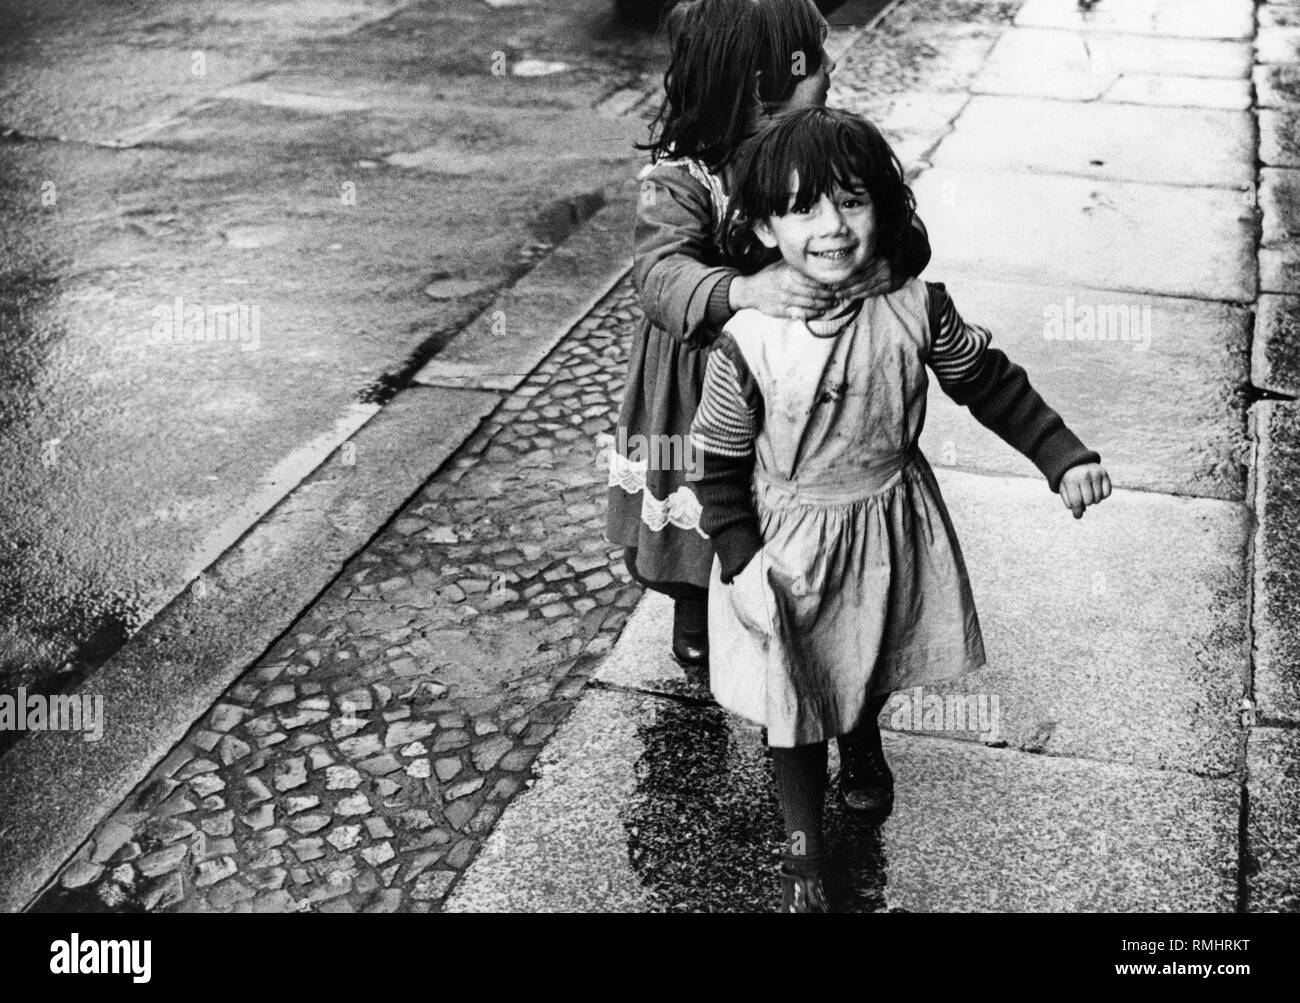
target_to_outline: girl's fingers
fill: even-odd
[[[787,307],[797,308],[814,313],[819,313],[829,308],[834,301],[829,297],[819,297],[799,294],[785,297]]]
[[[1087,477],[1082,480],[1078,486],[1079,494],[1082,503],[1085,507],[1094,504],[1098,499],[1094,491],[1094,485],[1091,477]]]
[[[834,292],[824,285],[810,281],[788,287],[787,295],[795,297],[801,297],[811,301],[830,303],[836,298]]]
[[[1103,488],[1103,498],[1110,496],[1112,488],[1111,482],[1108,473],[1103,471],[1101,477]]]
[[[786,288],[790,290],[796,290],[809,293],[825,289],[824,284],[790,268],[786,277]]]
[[[1063,485],[1061,491],[1061,495],[1063,502],[1068,509],[1069,507],[1077,520],[1083,516],[1084,506],[1078,488],[1073,485]]]
[[[794,296],[786,298],[786,305],[788,309],[795,309],[811,313],[817,313],[822,311],[825,307],[822,303],[810,297],[802,296]]]
[[[842,300],[847,300],[876,295],[886,292],[890,289],[892,276],[890,267],[887,262],[877,259],[874,263],[852,278],[838,290],[839,296]]]
[[[887,277],[860,282],[841,288],[838,292],[838,300],[845,301],[882,294],[889,290],[889,282]]]

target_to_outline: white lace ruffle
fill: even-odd
[[[693,491],[686,484],[679,487],[663,500],[656,499],[646,487],[647,462],[629,459],[611,448],[608,485],[619,487],[629,494],[642,493],[641,519],[652,531],[659,532],[671,524],[677,528],[698,533],[703,538],[708,538],[698,524],[703,507]]]

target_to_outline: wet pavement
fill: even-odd
[[[1268,911],[1297,909],[1297,701],[1293,503],[1297,450],[1294,251],[1295,170],[1283,124],[1300,107],[1285,3],[1261,6],[1258,51],[1250,3],[1139,0],[1082,14],[1072,0],[905,0],[864,36],[843,30],[832,100],[878,118],[909,166],[936,253],[926,278],[945,281],[967,318],[984,324],[1112,470],[1115,496],[1076,523],[1020,457],[936,392],[924,440],[966,553],[990,657],[985,670],[926,695],[997,703],[997,734],[908,723],[893,704],[881,719],[900,792],[890,819],[869,827],[828,806],[836,901],[846,911]],[[31,907],[42,910],[255,911],[765,911],[776,906],[780,819],[759,730],[718,710],[700,673],[683,673],[666,654],[671,603],[630,584],[603,529],[605,457],[637,305],[624,279],[567,334],[556,295],[570,269],[562,247],[549,278],[492,299],[518,327],[492,340],[491,308],[416,376],[420,394],[502,395],[493,413],[257,664],[241,676],[61,868]],[[1102,318],[1135,307],[1127,337],[1062,337],[1044,324],[1053,311]],[[1175,124],[1217,141],[1200,164],[1165,143]],[[1261,173],[1256,197],[1254,124],[1239,100],[1248,79],[1259,91]],[[568,253],[609,260],[609,246],[578,231]],[[407,171],[439,154],[412,149]],[[238,100],[284,100],[252,90]],[[1043,73],[1046,50],[1063,72]]]
[[[599,656],[610,650],[640,589],[628,583],[620,552],[602,540],[608,437],[623,378],[635,306],[630,284],[622,283],[498,409],[278,645],[240,679],[94,835],[33,909],[426,911],[442,901],[510,800],[530,783],[532,761],[578,697]]]
[[[648,594],[572,717],[538,759],[539,781],[504,817],[447,905],[447,911],[550,911],[749,912],[774,910],[780,901],[776,877],[783,832],[760,732],[711,705],[699,679],[682,673],[660,649],[668,602]],[[1166,910],[1231,911],[1237,889],[1236,782],[1137,769],[1087,758],[1034,756],[926,735],[885,732],[885,751],[898,782],[895,809],[881,826],[864,823],[830,799],[826,818],[828,842],[838,862],[831,882],[839,909],[852,912]]]
[[[0,15],[0,329],[6,345],[0,447],[7,459],[0,497],[0,688],[67,688],[119,648],[356,430],[476,313],[605,202],[629,198],[643,126],[631,111],[660,55],[650,30],[616,20],[611,6],[581,2],[511,5],[370,0],[317,0],[307,3],[155,2],[122,6],[58,0],[7,5]]]

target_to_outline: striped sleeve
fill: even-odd
[[[757,434],[757,422],[754,408],[747,402],[740,375],[743,359],[739,360],[720,341],[709,355],[700,403],[691,427],[692,445],[701,450],[727,456],[743,456],[753,453],[753,441]],[[726,346],[734,345],[730,338],[725,338]]]
[[[931,366],[948,396],[971,411],[975,418],[1034,463],[1047,480],[1051,491],[1056,492],[1067,469],[1080,464],[1101,462],[1099,454],[1087,448],[1031,385],[1024,369],[1011,361],[1001,350],[989,347],[989,331],[963,322],[942,284],[927,283],[930,292]]]
[[[991,339],[991,334],[987,329],[965,322],[958,313],[944,286],[939,283],[927,283],[930,296],[929,307],[931,330],[930,365],[944,390],[968,381],[978,370]]]
[[[702,455],[694,490],[701,503],[700,527],[708,536],[720,563],[721,581],[729,584],[761,547],[762,540],[751,494],[751,483],[755,462],[754,440],[761,422],[761,394],[732,337],[725,332],[714,344],[707,363],[702,397],[691,427],[691,443]]]

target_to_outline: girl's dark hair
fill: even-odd
[[[651,142],[637,145],[655,157],[691,157],[699,160],[715,171],[730,159],[757,119],[768,108],[788,100],[802,78],[818,73],[822,60],[822,24],[812,0],[696,0],[673,7],[666,20],[672,54],[664,77],[665,99],[651,127]]]
[[[837,187],[844,190],[866,189],[875,208],[877,231],[877,253],[887,258],[896,269],[901,268],[905,239],[914,218],[915,200],[896,154],[874,125],[857,115],[842,110],[814,107],[795,110],[772,121],[740,149],[733,164],[731,180],[731,246],[738,259],[751,267],[770,255],[753,234],[754,222],[808,207]],[[792,174],[797,175],[797,186],[792,193]]]

